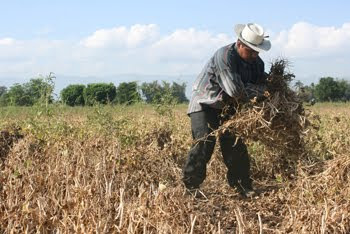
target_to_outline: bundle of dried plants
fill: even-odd
[[[254,97],[247,103],[240,105],[238,101],[226,107],[223,112],[227,119],[215,134],[221,134],[226,131],[231,131],[236,135],[247,141],[251,140],[258,141],[274,151],[289,151],[302,148],[302,139],[305,134],[308,123],[302,103],[298,98],[295,92],[289,87],[290,81],[294,78],[294,74],[288,72],[288,61],[283,59],[279,59],[272,63],[272,65],[266,83],[266,90],[262,97]],[[235,113],[233,114],[227,118],[227,113]],[[235,110],[232,112],[232,107]]]

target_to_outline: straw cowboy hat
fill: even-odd
[[[260,25],[253,23],[252,23],[245,24],[239,24],[235,25],[234,30],[239,40],[240,40],[246,45],[258,52],[267,51],[271,48],[271,43],[268,39],[267,40],[268,36],[264,35],[264,30]]]

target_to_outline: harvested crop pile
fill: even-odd
[[[303,135],[308,124],[302,104],[299,100],[295,92],[289,88],[290,81],[294,78],[294,74],[287,72],[288,61],[281,59],[276,61],[272,64],[267,81],[267,90],[265,91],[263,100],[258,100],[256,97],[249,102],[243,105],[233,105],[236,113],[230,117],[217,132],[220,134],[228,130],[234,133],[245,140],[250,140],[259,141],[273,151],[289,151],[301,148]],[[225,109],[227,114],[232,106]]]

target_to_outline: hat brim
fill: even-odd
[[[241,34],[243,29],[244,29],[245,25],[243,24],[237,24],[236,26],[235,24],[234,30],[239,40],[243,42],[246,45],[252,49],[258,52],[261,52],[270,50],[271,46],[271,41],[265,38],[261,44],[257,45],[252,44],[242,38]]]

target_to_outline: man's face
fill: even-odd
[[[238,41],[237,43],[237,47],[238,53],[242,59],[248,62],[252,62],[256,60],[258,56],[259,52],[258,52],[254,50],[242,43],[243,42]]]

